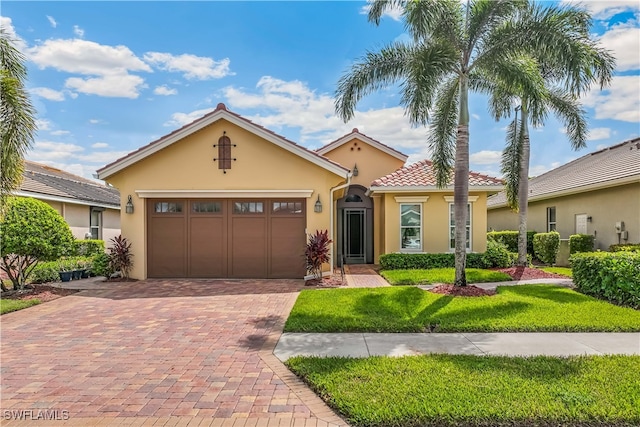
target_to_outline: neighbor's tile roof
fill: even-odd
[[[564,194],[569,194],[599,188],[603,188],[621,181],[634,180],[640,181],[640,137],[586,155],[557,168],[529,180],[529,200],[543,199],[547,197],[554,197]],[[506,205],[506,196],[503,191],[488,199],[488,207],[500,207]]]
[[[436,179],[435,172],[431,161],[423,160],[397,170],[390,174],[373,181],[372,187],[436,187]],[[469,183],[470,187],[503,186],[503,181],[497,178],[470,171],[469,174]],[[449,182],[453,183],[453,171]]]
[[[82,177],[42,164],[29,161],[25,161],[24,168],[23,181],[20,187],[20,191],[51,196],[55,196],[104,205],[111,205],[117,208],[120,204],[120,196],[118,190],[112,187],[106,186]]]

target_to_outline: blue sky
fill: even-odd
[[[355,127],[366,134],[409,155],[409,163],[430,157],[425,143],[427,128],[411,128],[398,101],[398,91],[392,87],[365,98],[358,104],[355,119],[345,124],[333,114],[333,97],[338,79],[359,56],[405,36],[402,24],[393,13],[385,17],[379,27],[369,23],[363,10],[367,2],[346,1],[166,2],[40,2],[4,0],[0,12],[0,22],[5,31],[13,34],[28,59],[28,88],[37,111],[39,130],[27,158],[88,177],[102,166],[158,138],[214,109],[222,101],[228,108],[313,150],[351,131]],[[594,33],[617,58],[617,72],[611,87],[602,92],[597,87],[583,98],[591,132],[586,150],[572,151],[559,124],[552,119],[532,133],[531,175],[536,175],[597,149],[621,142],[640,135],[640,3],[636,0],[583,2],[595,17]],[[478,95],[471,98],[471,169],[500,177],[499,155],[505,140],[504,122],[497,123],[486,114],[486,100]]]

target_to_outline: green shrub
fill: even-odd
[[[570,258],[573,275],[573,281],[579,291],[586,294],[602,298],[618,304],[628,305],[636,308],[640,307],[640,252],[621,251],[619,252],[591,252],[574,254]]]
[[[640,252],[640,244],[614,244],[609,247],[609,251],[612,252],[628,251],[635,252]]]
[[[103,276],[109,278],[115,271],[112,265],[110,257],[106,252],[101,252],[93,256],[91,271],[94,274],[98,276]]]
[[[95,239],[87,239],[83,240],[74,240],[74,251],[75,255],[80,256],[91,256],[105,251],[105,244],[103,240]]]
[[[73,236],[68,225],[59,213],[49,205],[36,199],[23,197],[10,197],[7,203],[5,215],[0,224],[0,240],[2,244],[0,248],[0,253],[2,260],[0,267],[12,281],[14,288],[19,289],[23,287],[36,264],[43,261],[52,261],[70,252],[73,248]],[[3,290],[7,289],[2,285]]]
[[[502,243],[507,246],[509,252],[518,253],[518,231],[507,230],[505,231],[493,231],[487,233],[487,241],[496,241]],[[536,233],[536,231],[527,231],[527,253],[533,256],[534,254],[533,240]]]
[[[53,282],[59,280],[59,265],[58,261],[39,262],[34,268],[30,276],[30,282],[38,284],[41,283]]]
[[[492,240],[488,240],[486,250],[483,255],[484,264],[490,267],[504,268],[512,266],[514,263],[513,253],[509,251],[506,245],[498,241]],[[517,254],[515,254],[515,255],[517,259]]]
[[[548,233],[537,233],[534,237],[533,241],[535,254],[537,258],[546,264],[553,265],[555,262],[559,248],[560,236],[558,232],[553,231]]]
[[[590,252],[594,251],[594,236],[589,234],[576,234],[570,236],[569,240],[569,244],[570,254],[582,252]]]
[[[445,268],[450,268],[455,267],[455,253],[392,253],[381,255],[379,260],[381,268],[385,270],[410,269],[422,269]],[[479,253],[469,253],[467,256],[466,268],[487,268],[483,254]]]

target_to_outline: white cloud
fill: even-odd
[[[97,149],[106,148],[110,145],[109,144],[102,142],[97,142],[93,144],[92,143],[91,147]]]
[[[480,120],[480,116],[478,114],[472,113],[471,116],[473,118],[476,120]]]
[[[629,122],[636,123],[640,122],[640,76],[615,76],[610,87],[602,91],[595,89],[589,92],[583,99],[584,106],[595,108],[595,120],[612,119]]]
[[[154,89],[153,93],[157,95],[167,96],[171,95],[175,95],[178,93],[177,89],[173,88],[169,88],[168,86],[164,85],[160,86],[159,86]]]
[[[587,140],[598,140],[607,139],[611,137],[611,129],[609,128],[594,128],[590,130],[589,130],[587,138]]]
[[[105,122],[101,119],[90,119],[89,122],[91,124],[102,124]]]
[[[13,26],[11,18],[4,16],[0,16],[0,25],[2,28],[12,41],[12,44],[19,50],[23,52],[26,48],[26,44],[23,39],[20,38],[15,31],[15,29]]]
[[[31,88],[30,92],[42,98],[52,101],[64,101],[65,97],[63,92],[48,88],[42,87]]]
[[[383,16],[387,16],[391,18],[396,21],[400,21],[402,14],[402,8],[398,7],[393,7],[388,9],[384,12]],[[362,7],[360,11],[361,14],[368,14],[371,7],[372,0],[367,0],[367,4]]]
[[[75,154],[82,152],[84,148],[76,144],[72,144],[49,141],[36,141],[33,146],[33,148],[27,157],[33,160],[41,162],[44,161],[54,161],[52,160],[62,161],[73,158]]]
[[[51,16],[47,15],[46,17],[52,27],[55,28],[57,27],[57,23],[55,19]]]
[[[39,131],[49,131],[51,128],[51,123],[49,120],[45,119],[36,119],[36,125]]]
[[[180,112],[172,114],[171,118],[172,119],[164,123],[164,126],[173,127],[180,127],[190,123],[210,112],[214,110],[213,108],[208,108],[194,111],[189,113],[180,113]]]
[[[141,89],[148,87],[144,84],[144,80],[141,76],[126,74],[120,75],[108,75],[96,77],[84,78],[75,77],[65,80],[65,87],[82,93],[102,96],[105,97],[121,97],[133,99],[137,98]]]
[[[553,162],[549,165],[536,165],[530,166],[529,171],[529,176],[531,177],[535,177],[556,168],[560,166],[562,164],[559,162]]]
[[[483,150],[478,152],[471,154],[469,159],[470,163],[482,165],[490,165],[500,163],[502,156],[502,152],[500,151]]]
[[[129,151],[98,151],[87,154],[80,154],[73,157],[84,162],[88,162],[97,164],[102,165],[110,163],[129,154]]]
[[[602,20],[608,19],[618,14],[628,11],[639,10],[639,5],[637,0],[590,0],[586,1],[582,0],[562,0],[562,4],[567,4],[583,6],[597,19]]]
[[[603,46],[611,51],[616,59],[616,68],[620,71],[636,70],[640,69],[640,27],[638,27],[638,22],[634,20],[623,24],[614,25],[611,29],[607,31],[602,35],[600,40]]]
[[[73,30],[74,34],[78,37],[80,38],[84,37],[84,30],[77,25],[74,25]]]
[[[218,61],[208,57],[201,57],[189,54],[184,54],[176,56],[168,53],[154,52],[147,52],[144,56],[144,60],[162,70],[173,72],[179,72],[184,73],[185,78],[190,79],[204,80],[211,79],[218,79],[233,74],[229,68],[230,61],[228,57]]]
[[[54,136],[59,136],[70,135],[71,133],[70,131],[64,130],[57,130],[55,131],[51,131],[50,134]]]
[[[141,60],[126,46],[113,46],[103,45],[90,41],[75,39],[50,39],[41,44],[28,49],[30,59],[42,69],[49,67],[65,72],[89,75],[116,75],[120,76],[130,71],[139,71],[152,72],[151,68]]]
[[[300,143],[311,148],[317,148],[348,133],[355,127],[367,135],[401,151],[406,150],[415,151],[425,147],[427,130],[423,128],[415,128],[411,126],[401,107],[395,107],[364,111],[356,111],[353,119],[347,125],[335,115],[333,98],[328,94],[319,94],[309,88],[306,83],[299,81],[285,81],[265,75],[258,81],[255,92],[228,86],[222,91],[232,109],[254,110],[254,114],[242,113],[245,117],[261,125],[279,132],[284,128],[295,128],[300,130]]]

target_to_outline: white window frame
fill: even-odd
[[[424,229],[423,222],[424,208],[423,204],[428,200],[429,196],[417,197],[406,197],[396,196],[395,199],[399,206],[399,251],[403,253],[418,253],[423,252],[424,244]],[[406,205],[418,206],[420,210],[419,230],[420,248],[402,248],[403,229],[408,227],[406,226],[402,227],[402,206]]]
[[[102,239],[103,218],[103,214],[104,208],[90,207],[90,233],[93,239]],[[96,225],[93,224],[93,216],[94,212],[97,214],[98,224]],[[95,237],[93,231],[97,229],[97,237]]]
[[[551,206],[546,208],[546,213],[547,213],[546,217],[547,228],[547,232],[556,231],[557,231],[557,211],[556,206]],[[550,216],[551,210],[553,210],[555,219],[555,221],[550,221]],[[553,229],[551,229],[552,224],[553,225]]]
[[[448,215],[447,239],[450,253],[451,252],[455,251],[455,242],[453,247],[451,247],[451,238],[452,232],[455,233],[455,223],[454,200],[454,196],[444,196],[445,201],[449,203]],[[472,252],[473,244],[473,203],[478,200],[479,196],[468,196],[468,225],[467,225],[469,237],[468,240],[468,245],[466,248],[466,252],[468,253]]]

